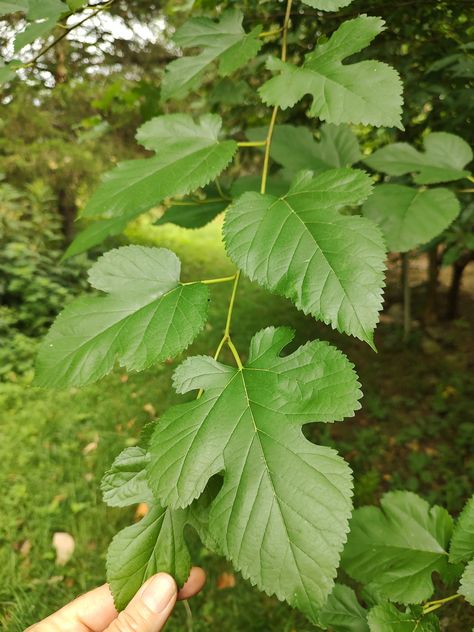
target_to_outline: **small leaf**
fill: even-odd
[[[329,596],[327,601],[320,613],[318,623],[324,629],[329,629],[335,632],[369,632],[367,620],[367,612],[358,602],[355,592],[350,588],[344,585],[336,583],[333,590]]]
[[[137,447],[130,447],[122,451],[115,460],[111,467],[104,476],[101,483],[101,487],[104,502],[110,506],[122,507],[137,503],[142,503],[153,504],[153,496],[147,482],[145,468],[149,460],[149,456],[144,449]]]
[[[105,476],[103,480],[104,499],[115,506],[123,506],[136,502],[138,498],[150,499],[149,504],[140,501],[136,514],[140,511],[140,521],[136,524],[123,529],[113,539],[109,547],[107,558],[107,578],[112,591],[117,609],[123,609],[145,581],[157,572],[166,572],[171,574],[180,586],[184,584],[189,574],[191,564],[189,551],[186,544],[183,531],[187,524],[191,525],[197,532],[206,546],[212,547],[213,543],[207,532],[208,506],[216,491],[215,485],[209,485],[201,498],[186,509],[173,510],[159,506],[152,498],[151,492],[145,480],[145,467],[149,460],[149,455],[141,449],[131,448],[122,452],[116,459],[112,468]]]
[[[286,172],[292,175],[301,170],[310,170],[316,173],[339,167],[348,167],[359,161],[361,157],[357,138],[347,125],[335,125],[324,123],[320,129],[320,142],[316,141],[312,133],[307,127],[287,125],[275,126],[270,151],[271,158],[284,167]],[[265,139],[267,128],[254,128],[246,131],[248,138],[253,141]]]
[[[162,225],[168,223],[172,223],[179,226],[190,229],[203,227],[215,218],[215,217],[226,209],[229,203],[229,199],[223,199],[219,193],[216,187],[212,185],[203,189],[204,198],[190,197],[180,201],[172,203],[167,209],[162,217],[154,223],[157,225]]]
[[[55,561],[56,565],[63,566],[67,564],[73,555],[75,548],[75,541],[72,535],[66,532],[55,532],[53,536],[53,546],[56,552],[56,559]]]
[[[474,496],[472,496],[465,506],[457,521],[454,529],[449,552],[450,556],[449,559],[451,563],[467,562],[474,558]]]
[[[349,5],[353,0],[302,0],[304,4],[306,4],[314,8],[324,11],[336,11],[340,9]]]
[[[68,12],[69,8],[65,3],[60,0],[28,0],[28,10],[27,17],[29,21],[53,18],[57,19],[62,13]],[[21,0],[20,0],[20,4],[22,4]]]
[[[229,207],[225,217],[224,236],[227,252],[236,265],[252,279],[274,292],[292,300],[298,308],[337,329],[351,334],[373,345],[373,331],[377,322],[382,300],[383,274],[385,267],[385,249],[379,229],[369,220],[356,216],[342,215],[337,211],[347,205],[360,204],[371,193],[371,180],[364,172],[348,169],[332,169],[312,178],[310,172],[301,172],[286,195],[279,198],[268,194],[250,193],[244,194]]]
[[[429,184],[452,181],[468,177],[470,172],[462,169],[473,159],[473,154],[469,145],[459,136],[443,132],[434,132],[424,137],[424,152],[419,151],[407,143],[394,143],[380,149],[363,161],[372,168],[390,175],[397,176],[414,173],[413,180],[419,184]]]
[[[230,190],[232,198],[236,198],[246,192],[252,191],[259,192],[261,187],[261,177],[250,175],[240,177],[232,183]],[[278,176],[268,178],[266,189],[268,194],[280,197],[285,195],[287,193],[289,186],[289,182]]]
[[[405,252],[426,243],[444,231],[454,220],[458,215],[461,209],[459,202],[454,193],[445,188],[425,189],[418,190],[414,188],[395,184],[382,184],[374,188],[374,192],[364,204],[362,209],[364,216],[378,224],[384,236],[389,250],[393,252]]]
[[[474,606],[474,560],[471,560],[467,565],[461,578],[460,583],[459,593],[464,596],[469,603]]]
[[[27,12],[29,4],[27,0],[0,0],[0,17],[7,15],[11,13],[20,12]]]
[[[306,55],[303,65],[299,68],[271,57],[268,65],[269,69],[280,73],[262,85],[259,91],[263,101],[270,105],[277,105],[284,109],[293,106],[308,93],[314,98],[308,114],[330,123],[359,123],[381,126],[396,126],[401,128],[402,86],[397,72],[387,64],[372,60],[367,60],[350,64],[343,64],[344,59],[362,50],[384,29],[384,22],[381,18],[363,16],[344,22],[326,42],[318,45],[313,52]]]
[[[386,603],[374,607],[369,611],[368,619],[370,632],[439,632],[440,629],[438,617],[432,613],[425,615],[422,614],[421,609],[416,609],[408,608],[406,612],[402,612],[393,604]]]
[[[56,25],[59,15],[49,18],[48,19],[36,22],[31,22],[26,26],[24,30],[17,34],[14,41],[14,52],[16,53],[39,38],[43,38],[53,30]]]
[[[121,217],[128,214],[137,215],[148,210],[167,197],[185,195],[207,184],[217,176],[230,162],[237,148],[236,142],[231,140],[219,141],[218,136],[222,122],[219,116],[210,114],[202,116],[199,123],[195,123],[189,115],[181,114],[172,114],[154,118],[140,127],[137,133],[137,140],[148,149],[158,152],[154,157],[129,161],[121,163],[108,173],[84,209],[82,216],[92,216]]]
[[[220,20],[216,22],[206,17],[198,17],[192,18],[181,27],[175,34],[173,39],[177,45],[183,48],[202,48],[202,52],[194,56],[184,56],[168,64],[162,85],[162,98],[166,100],[172,98],[182,98],[191,90],[198,86],[209,65],[218,60],[219,64],[219,75],[224,76],[228,75],[244,65],[257,54],[263,42],[258,36],[261,31],[261,26],[257,26],[247,35],[242,27],[243,14],[237,10],[229,10],[224,12]]]
[[[69,11],[68,6],[60,0],[28,0],[27,7],[27,18],[29,22],[24,30],[16,35],[14,42],[14,51],[17,52],[40,37],[44,37],[52,31],[62,14]],[[22,1],[19,5],[23,6]]]
[[[185,349],[202,329],[207,316],[208,288],[199,282],[183,285],[179,283],[180,261],[170,250],[133,246],[128,246],[107,252],[90,270],[89,279],[93,287],[108,292],[108,296],[86,296],[73,301],[57,318],[41,346],[37,360],[35,384],[39,386],[58,387],[86,384],[101,378],[112,370],[116,359],[129,370],[142,370],[157,362],[173,356]]]
[[[64,260],[82,253],[99,244],[104,241],[107,237],[116,235],[122,233],[130,222],[142,212],[141,210],[137,211],[134,210],[119,217],[115,217],[108,219],[94,221],[76,236],[65,252],[62,258]]]
[[[316,622],[318,612],[332,587],[351,509],[351,477],[347,464],[331,449],[315,445],[305,439],[301,431],[301,424],[315,421],[328,422],[353,414],[361,394],[353,367],[340,352],[325,343],[313,340],[286,357],[279,353],[292,339],[292,331],[285,328],[269,328],[256,333],[251,343],[248,364],[242,371],[203,356],[188,358],[174,373],[174,386],[180,392],[200,388],[204,389],[203,395],[192,402],[171,407],[161,419],[150,442],[151,461],[148,468],[150,486],[160,502],[172,508],[185,507],[199,496],[210,478],[224,470],[224,483],[209,507],[209,533],[238,570],[262,589],[299,608]]]
[[[188,510],[171,510],[155,504],[139,522],[120,531],[113,539],[109,547],[107,557],[107,578],[113,594],[116,608],[122,610],[148,578],[158,572],[166,572],[172,575],[179,585],[183,585],[189,575],[191,563],[189,551],[184,541],[183,532],[186,522]]]
[[[420,602],[429,598],[434,590],[432,576],[433,571],[441,573],[447,568],[447,547],[452,531],[452,519],[445,510],[437,506],[431,507],[417,495],[410,492],[392,492],[384,495],[381,501],[381,508],[373,507],[364,507],[355,511],[350,524],[351,529],[342,558],[342,564],[345,571],[355,580],[367,584],[369,588],[391,600],[407,604]]]

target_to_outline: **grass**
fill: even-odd
[[[101,476],[121,449],[135,443],[144,424],[179,398],[171,390],[171,375],[180,358],[140,374],[126,375],[119,370],[96,385],[62,392],[43,391],[18,384],[0,385],[0,413],[2,420],[2,440],[0,444],[0,476],[5,490],[0,525],[0,624],[9,632],[22,630],[79,594],[105,581],[105,551],[114,532],[133,521],[133,510],[110,510],[102,504],[98,489]],[[402,350],[397,327],[382,325],[376,337],[381,353],[373,354],[365,345],[334,332],[297,312],[285,301],[271,296],[243,279],[235,308],[233,337],[243,357],[253,332],[267,325],[290,324],[298,330],[298,342],[315,337],[325,338],[341,347],[356,364],[366,393],[363,410],[346,423],[308,429],[310,437],[337,447],[356,471],[356,503],[374,502],[386,490],[407,487],[457,513],[470,492],[474,468],[470,447],[474,438],[468,421],[474,388],[466,378],[468,358],[462,354],[465,332],[460,325],[451,331],[452,342],[451,359],[427,356],[420,363],[420,348],[416,336],[410,348]],[[205,591],[191,602],[195,630],[305,632],[314,629],[302,616],[275,599],[259,593],[237,575],[235,588],[219,589],[223,573],[233,574],[230,565],[206,550],[191,537],[193,559],[205,567],[210,577]],[[186,231],[172,227],[143,229],[138,223],[129,235],[132,241],[174,249],[182,259],[184,280],[232,274],[232,265],[226,260],[215,223],[199,231]],[[213,286],[208,325],[188,353],[208,353],[214,351],[223,329],[230,285]],[[68,531],[76,541],[75,555],[65,567],[56,566],[51,536],[57,531]],[[456,601],[442,610],[451,632],[464,632],[474,621]],[[167,629],[177,632],[190,629],[183,606],[179,606]]]

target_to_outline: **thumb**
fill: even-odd
[[[113,622],[106,628],[105,632],[159,632],[165,624],[175,605],[178,593],[176,583],[170,575],[164,573],[160,573],[151,578]]]

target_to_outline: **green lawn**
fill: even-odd
[[[5,504],[0,517],[0,623],[6,631],[21,631],[76,595],[104,581],[106,548],[115,531],[133,521],[133,511],[108,509],[102,504],[98,488],[101,477],[121,448],[135,444],[142,426],[178,398],[171,390],[171,375],[180,358],[143,373],[127,376],[119,371],[87,389],[62,392],[43,391],[17,384],[0,385],[1,440],[0,445],[0,474]],[[298,313],[286,301],[273,297],[243,280],[234,314],[234,339],[243,357],[252,334],[265,325],[291,324],[298,329],[298,341],[319,336],[338,344],[356,364],[366,393],[363,409],[356,417],[341,424],[308,430],[310,437],[338,447],[353,466],[356,478],[356,503],[374,502],[387,489],[407,487],[457,513],[470,492],[474,471],[470,447],[474,438],[469,419],[474,389],[466,377],[468,358],[465,349],[465,330],[462,322],[450,329],[451,352],[440,357],[420,355],[417,336],[408,350],[402,349],[398,328],[386,324],[377,333],[378,355],[356,341],[348,340]],[[205,591],[192,602],[194,630],[259,631],[302,631],[314,629],[303,617],[271,597],[260,594],[237,575],[235,588],[218,589],[218,579],[223,572],[232,572],[230,566],[207,551],[191,537],[195,562],[204,566],[210,575]],[[213,224],[197,232],[171,228],[136,227],[128,236],[139,243],[170,247],[182,258],[184,280],[230,274],[233,268],[224,255],[218,236],[219,225]],[[188,352],[209,353],[216,348],[224,323],[230,286],[223,284],[212,288],[209,324]],[[75,537],[77,551],[65,567],[56,566],[51,536],[57,531],[67,531]],[[465,618],[457,602],[444,611],[451,632],[465,632],[474,622]],[[168,628],[173,631],[190,630],[183,606],[179,606]]]

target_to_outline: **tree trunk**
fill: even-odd
[[[409,253],[402,253],[402,274],[403,296],[403,338],[404,342],[407,342],[410,336],[411,330],[411,296],[409,280]]]
[[[68,244],[73,240],[75,233],[75,222],[77,211],[76,205],[70,200],[70,196],[63,188],[57,192],[58,198],[58,210],[62,219],[62,231],[66,241]]]
[[[448,292],[446,316],[447,320],[453,320],[458,316],[459,300],[462,278],[465,269],[470,261],[474,260],[474,252],[469,252],[462,256],[452,265],[452,275],[450,287]]]
[[[428,280],[426,288],[426,294],[423,318],[423,321],[427,324],[433,324],[438,320],[437,301],[438,296],[437,296],[439,281],[439,266],[440,266],[438,245],[436,245],[427,252],[429,266],[428,267]]]

